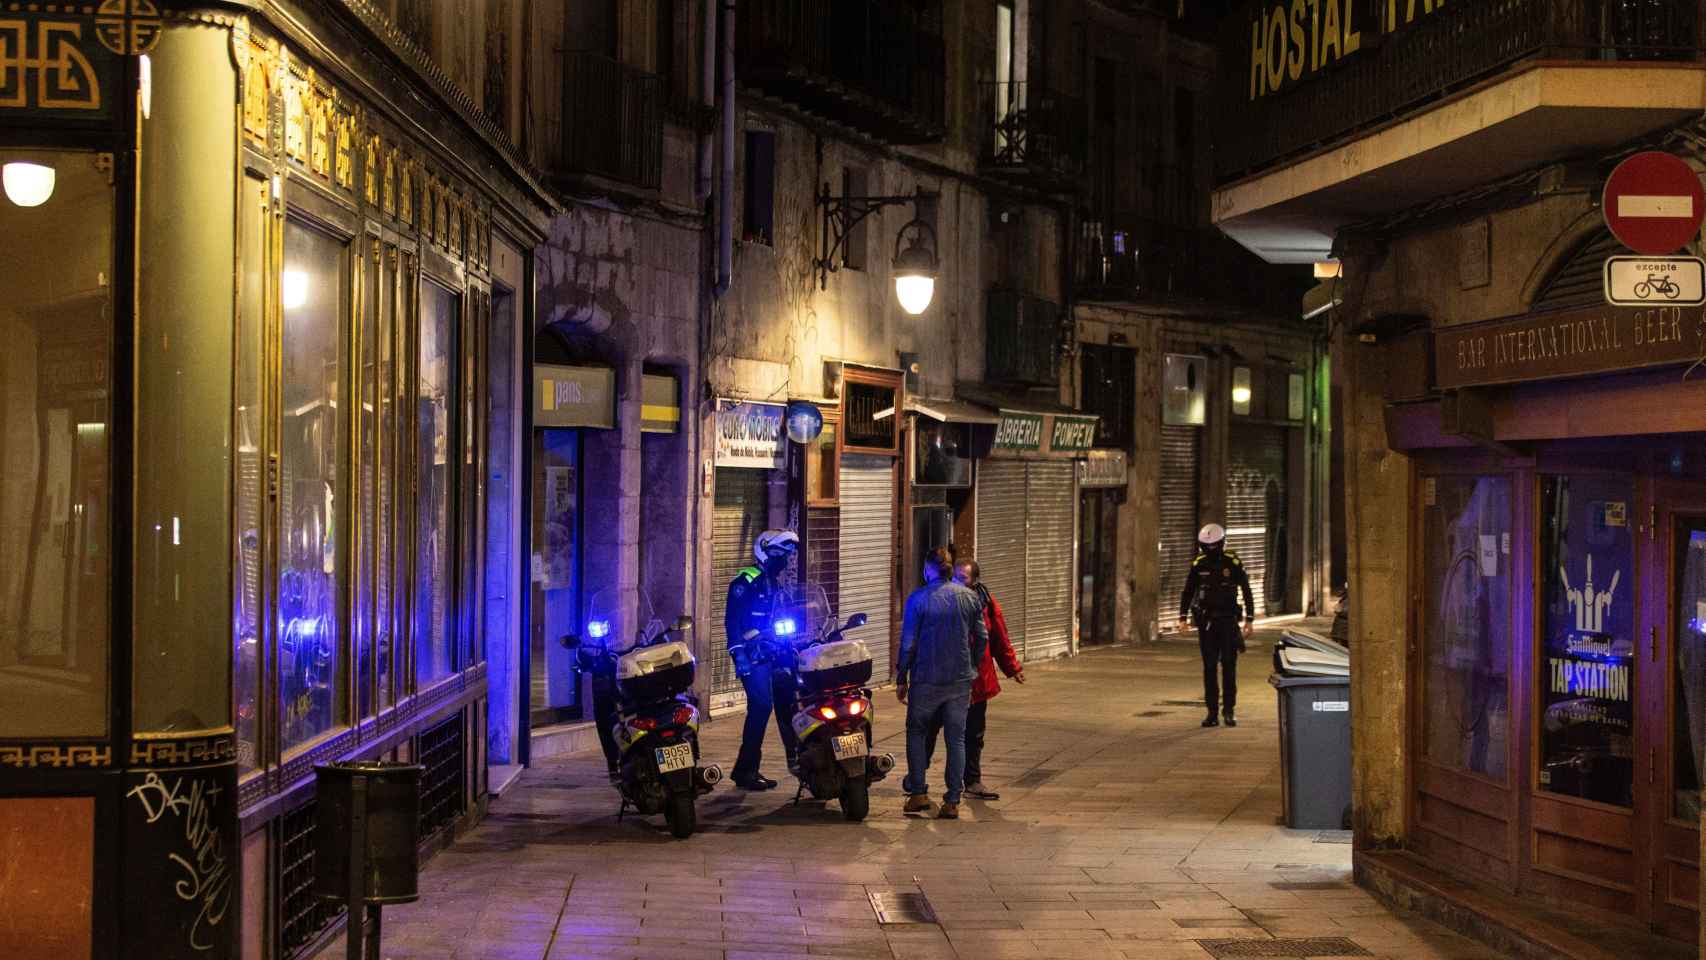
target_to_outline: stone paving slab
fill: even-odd
[[[958,823],[901,816],[900,770],[873,791],[871,817],[862,824],[845,823],[836,804],[792,804],[791,792],[748,794],[726,785],[700,802],[700,833],[688,841],[672,841],[659,818],[616,819],[617,801],[595,752],[546,759],[491,805],[487,818],[426,865],[420,902],[386,909],[384,957],[402,960],[809,960],[826,957],[850,960],[1210,960],[1202,942],[1347,938],[1385,960],[1493,960],[1497,955],[1424,920],[1390,911],[1350,883],[1350,844],[1316,842],[1318,831],[1287,831],[1278,821],[1280,797],[1275,693],[1265,682],[1271,639],[1259,635],[1242,662],[1239,728],[1200,729],[1200,669],[1193,640],[1092,651],[1070,660],[1030,666],[1028,685],[1009,684],[991,707],[985,770],[1001,801],[968,801]],[[924,892],[940,923],[881,926],[870,909],[869,894]],[[904,755],[903,708],[884,690],[878,694],[877,737],[881,749]],[[707,724],[701,749],[728,766],[738,748],[738,717]],[[774,728],[766,750],[772,775],[782,773]],[[320,954],[322,960],[342,958],[341,940]]]

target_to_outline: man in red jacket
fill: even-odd
[[[1003,674],[1021,684],[1026,683],[1022,665],[1013,648],[1001,608],[981,582],[979,565],[973,560],[963,559],[955,563],[955,579],[978,593],[984,602],[984,620],[989,637],[973,688],[965,733],[964,795],[975,799],[998,800],[1000,794],[987,788],[981,781],[981,757],[986,729],[988,701],[1001,691],[996,669],[998,664]],[[929,730],[928,753],[933,755],[938,727]]]

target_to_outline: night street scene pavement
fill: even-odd
[[[616,820],[616,798],[595,750],[541,762],[492,803],[483,821],[423,867],[419,902],[385,910],[383,957],[399,960],[565,960],[579,957],[660,960],[791,960],[820,957],[932,960],[998,958],[1201,960],[1216,957],[1381,957],[1396,960],[1490,960],[1500,956],[1418,917],[1395,912],[1351,884],[1349,833],[1282,828],[1275,690],[1266,683],[1274,635],[1262,630],[1242,658],[1238,728],[1203,729],[1200,659],[1193,634],[1140,648],[1112,648],[1029,668],[1027,685],[1008,684],[991,703],[985,779],[1000,801],[968,801],[958,822],[903,817],[898,772],[873,791],[871,815],[863,824],[845,823],[834,802],[792,804],[792,788],[749,794],[726,783],[700,802],[700,833],[674,842],[657,817]],[[870,898],[922,893],[936,922],[878,923]],[[902,711],[891,690],[877,691],[877,750],[902,751]],[[706,725],[701,747],[712,761],[733,756],[740,730],[739,717]],[[932,795],[940,798],[942,761],[931,770]],[[341,939],[318,955],[325,960],[344,957]],[[772,728],[766,756],[780,755]]]

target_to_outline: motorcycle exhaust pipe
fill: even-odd
[[[697,786],[703,790],[710,790],[723,780],[724,776],[722,769],[719,765],[712,763],[700,767],[696,769]]]
[[[870,758],[869,765],[872,774],[871,779],[880,779],[887,776],[896,765],[896,758],[890,753],[885,753]]]

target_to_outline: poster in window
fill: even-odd
[[[573,571],[575,516],[575,468],[568,466],[547,466],[545,470],[545,541],[542,556],[541,588],[548,590],[564,589],[572,585]]]
[[[1614,805],[1631,806],[1633,774],[1635,617],[1632,531],[1626,520],[1633,493],[1629,480],[1609,476],[1546,477],[1543,488],[1542,563],[1544,630],[1538,676],[1541,694],[1539,784],[1543,790]]]

